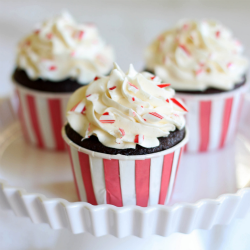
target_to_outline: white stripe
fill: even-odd
[[[210,127],[210,136],[209,141],[208,150],[211,150],[218,149],[220,142],[221,136],[221,132],[223,120],[224,108],[225,99],[216,99],[211,102],[211,108]]]
[[[78,155],[78,151],[73,148],[75,147],[70,146],[70,148],[73,164],[76,179],[80,195],[81,201],[87,201],[86,197],[86,193],[85,188],[83,183],[82,174],[81,172],[79,159]]]
[[[36,97],[35,100],[36,105],[37,109],[37,113],[38,121],[40,129],[45,146],[47,148],[51,149],[55,149],[55,143],[52,128],[51,121],[48,104],[48,99],[46,98],[40,97]]]
[[[24,122],[29,139],[32,144],[36,144],[37,143],[35,135],[31,121],[29,113],[29,111],[26,96],[26,94],[19,89],[20,97],[20,99],[22,107]]]
[[[61,111],[62,121],[64,125],[66,121],[66,112],[67,104],[69,99],[68,97],[66,98],[62,98],[61,101]]]
[[[163,164],[164,156],[160,156],[160,157],[151,158],[150,173],[150,179],[149,194],[149,198],[148,205],[154,205],[158,204],[159,200],[160,191],[161,185],[161,181]]]
[[[171,175],[169,183],[168,191],[167,196],[165,202],[166,205],[169,201],[170,200],[173,189],[175,179],[177,168],[178,163],[179,159],[180,151],[182,149],[177,149],[174,153],[174,157],[172,165]]]
[[[123,202],[123,206],[128,205],[136,205],[136,198],[135,179],[135,161],[133,160],[126,160],[128,161],[119,160],[120,179],[121,187],[122,198]]]
[[[199,103],[198,101],[186,100],[185,103],[188,108],[188,112],[186,116],[187,125],[190,133],[189,140],[187,147],[187,151],[192,152],[197,152],[199,149],[200,138],[199,127]]]
[[[90,167],[92,179],[93,186],[97,204],[106,204],[106,190],[104,172],[103,159],[101,158],[97,158],[90,156],[89,157]]]
[[[239,121],[237,121],[238,117],[239,109],[241,98],[241,93],[236,93],[238,94],[234,96],[233,99],[232,105],[230,118],[229,123],[228,130],[225,142],[225,145],[229,144],[234,138],[235,133],[236,131],[236,127]]]

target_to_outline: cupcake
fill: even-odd
[[[243,49],[241,43],[233,37],[232,32],[227,28],[218,22],[214,21],[206,21],[182,20],[173,28],[162,33],[146,50],[146,69],[158,76],[166,82],[171,82],[171,86],[176,90],[176,96],[180,98],[185,102],[189,109],[186,119],[189,127],[191,136],[186,148],[190,152],[203,152],[222,148],[226,145],[232,142],[236,131],[243,99],[243,95],[247,89],[246,78],[246,74],[248,66],[248,60],[243,54]]]
[[[114,57],[112,48],[106,45],[99,35],[98,31],[95,25],[91,24],[78,24],[74,20],[68,13],[64,13],[59,16],[46,21],[40,25],[37,26],[35,30],[21,41],[18,46],[16,65],[12,78],[16,87],[20,102],[20,118],[25,138],[28,142],[41,148],[63,150],[65,145],[60,132],[64,122],[64,114],[66,105],[70,94],[80,87],[89,83],[96,77],[108,74],[112,70]]]
[[[67,123],[62,131],[63,137],[68,146],[75,181],[79,199],[95,205],[100,204],[111,204],[117,206],[136,205],[145,207],[149,205],[166,204],[171,197],[179,165],[182,149],[187,141],[184,114],[188,111],[182,101],[174,98],[175,91],[170,88],[169,84],[161,83],[160,78],[146,72],[142,73],[137,73],[131,64],[126,74],[115,64],[114,68],[108,76],[97,79],[88,85],[79,89],[70,97],[67,107]]]

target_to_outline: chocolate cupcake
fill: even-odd
[[[18,93],[20,101],[20,118],[26,140],[31,143],[41,148],[64,150],[64,143],[60,134],[60,129],[64,122],[63,115],[66,104],[71,93],[80,87],[89,83],[97,76],[107,75],[112,68],[114,57],[112,48],[106,45],[101,38],[95,25],[91,24],[78,24],[74,20],[68,13],[64,13],[59,16],[46,21],[37,27],[35,31],[30,34],[19,43],[15,70],[12,77]]]
[[[185,120],[183,116],[187,111],[182,101],[174,98],[174,90],[170,88],[169,84],[161,83],[160,79],[147,72],[137,73],[131,65],[126,75],[116,64],[109,77],[97,79],[88,85],[77,90],[70,98],[67,108],[67,116],[68,124],[64,127],[62,132],[69,149],[73,170],[80,199],[96,205],[105,203],[119,206],[132,205],[146,206],[156,204],[164,204],[169,201],[175,180],[182,148],[187,142],[187,132],[185,128]],[[125,186],[129,183],[130,187]]]
[[[191,152],[201,152],[223,148],[226,144],[231,143],[234,137],[240,112],[243,94],[246,90],[246,74],[248,66],[248,59],[242,54],[243,49],[239,41],[233,37],[232,32],[220,23],[216,21],[206,21],[182,20],[174,27],[162,33],[146,50],[146,68],[167,82],[171,82],[171,86],[175,89],[178,97],[184,100],[189,108],[189,112],[187,115],[187,122],[190,128],[191,138],[187,146],[187,150]]]

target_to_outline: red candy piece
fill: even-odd
[[[185,45],[179,44],[179,46],[189,57],[191,54],[188,49],[187,49]]]
[[[187,112],[187,109],[180,103],[174,98],[171,98],[171,101],[175,104],[181,108],[185,111]]]
[[[159,114],[155,112],[150,112],[149,114],[156,117],[160,119],[161,119],[165,118]]]
[[[158,87],[163,88],[170,86],[172,84],[166,83],[161,84],[157,85]]]
[[[57,69],[57,67],[56,66],[52,66],[48,69],[51,71],[53,71]]]

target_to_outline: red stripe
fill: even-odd
[[[151,160],[149,159],[145,159],[147,160],[136,160],[135,163],[135,171],[136,199],[136,205],[144,207],[147,207],[148,205],[149,193],[149,188],[150,172],[150,168]]]
[[[233,97],[229,98],[228,97],[225,101],[224,112],[223,118],[222,133],[220,142],[220,146],[218,147],[222,148],[224,145],[227,135],[230,119],[232,106],[233,102]]]
[[[71,150],[69,145],[67,145],[68,152],[70,157],[70,161],[73,175],[75,186],[77,192],[78,200],[80,201],[81,199],[78,186],[77,183],[75,173],[73,162],[72,156],[71,154]]]
[[[61,103],[60,99],[49,99],[48,102],[50,117],[53,134],[57,150],[64,150],[65,148],[65,144],[61,134],[61,130],[63,125],[62,119]]]
[[[78,152],[79,161],[81,170],[82,177],[86,193],[87,198],[87,202],[88,202],[93,205],[97,205],[96,197],[95,196],[92,181],[91,173],[90,168],[89,157],[88,155],[81,152]]]
[[[111,160],[103,159],[104,168],[105,180],[106,190],[106,194],[107,204],[111,204],[117,206],[117,207],[121,207],[123,206],[121,190],[120,181],[119,164],[119,160],[115,160],[113,159]]]
[[[27,95],[26,98],[27,98],[27,102],[28,106],[29,114],[32,125],[36,138],[38,146],[38,147],[43,148],[44,148],[44,143],[42,137],[39,123],[37,113],[37,109],[35,99],[33,96],[29,95]]]
[[[160,204],[164,205],[165,203],[166,198],[169,185],[170,178],[171,174],[173,160],[174,156],[174,152],[170,154],[164,156],[164,159],[162,173],[161,184],[159,200],[158,204]]]
[[[173,184],[172,193],[170,199],[171,201],[172,199],[172,195],[173,197],[176,181],[179,170],[179,167],[182,154],[183,148],[183,146],[180,150],[178,161],[175,175],[175,179]]]
[[[29,136],[26,126],[23,112],[23,108],[22,106],[20,94],[19,90],[16,89],[16,94],[18,98],[18,116],[20,120],[21,126],[24,136],[24,137],[27,142],[31,141],[29,140]]]
[[[211,108],[211,101],[202,101],[200,102],[200,106],[199,115],[200,119],[199,123],[200,127],[200,142],[199,151],[202,152],[207,151],[209,143],[210,133],[210,126]]]
[[[187,143],[184,147],[184,152],[187,152]]]

